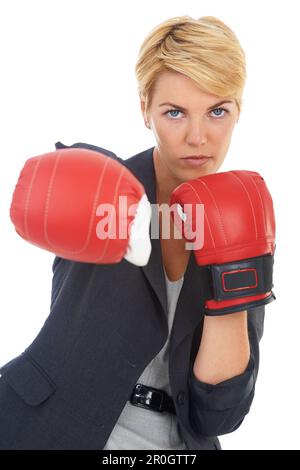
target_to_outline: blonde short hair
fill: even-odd
[[[241,110],[242,96],[246,78],[246,64],[244,52],[234,32],[219,19],[211,16],[202,17],[198,19],[194,19],[189,16],[182,16],[168,19],[151,30],[144,40],[140,48],[135,69],[139,95],[145,102],[145,112],[150,107],[156,80],[162,71],[172,71],[179,72],[192,79],[203,91],[221,96],[222,97],[229,96],[236,100],[239,111]]]

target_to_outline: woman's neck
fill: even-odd
[[[156,193],[157,203],[160,204],[165,203],[169,204],[171,195],[173,191],[181,182],[172,175],[166,166],[163,162],[158,154],[156,146],[153,152],[153,160],[155,172],[156,184]]]

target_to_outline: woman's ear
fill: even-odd
[[[143,115],[145,126],[148,128],[150,128],[150,125],[148,121],[148,118],[145,111],[145,102],[141,97],[140,102],[141,110]]]

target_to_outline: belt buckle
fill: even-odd
[[[133,405],[159,412],[163,412],[164,392],[160,390],[140,384],[136,384],[136,385],[130,398],[130,401]]]

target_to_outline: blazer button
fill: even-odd
[[[177,396],[177,404],[181,406],[184,404],[185,397],[185,393],[182,391],[178,393]]]

